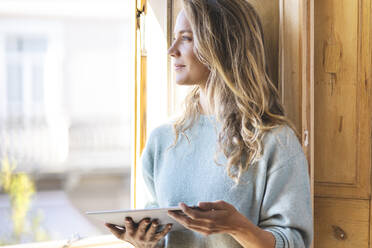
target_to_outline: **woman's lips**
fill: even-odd
[[[186,65],[181,65],[178,64],[174,65],[176,72],[178,70],[182,70],[185,66]]]

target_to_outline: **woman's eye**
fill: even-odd
[[[179,38],[183,41],[192,41],[192,38],[187,36],[183,36]],[[177,38],[174,37],[173,39],[173,43],[176,42]]]
[[[186,36],[182,36],[182,40],[190,41],[193,39],[190,37]]]

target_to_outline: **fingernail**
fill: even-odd
[[[121,226],[115,225],[116,228],[121,230],[125,230],[126,229]]]

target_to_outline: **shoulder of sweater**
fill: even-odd
[[[274,128],[266,133],[263,138],[263,157],[269,164],[280,161],[286,161],[296,156],[304,156],[301,144],[296,135],[294,131],[287,125],[281,125],[281,126]]]
[[[161,150],[165,143],[164,141],[170,137],[170,133],[172,132],[172,127],[171,123],[163,123],[150,131],[148,136],[144,150],[141,156],[143,166],[150,166],[151,162],[152,161],[156,160],[157,154],[162,151]]]
[[[148,139],[148,144],[153,145],[155,145],[167,141],[172,137],[173,131],[172,123],[169,121],[168,121],[154,128],[150,133]]]

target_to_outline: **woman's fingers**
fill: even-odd
[[[144,240],[147,228],[150,222],[150,219],[149,218],[145,218],[143,219],[139,222],[139,224],[138,229],[136,235],[139,240]]]
[[[155,240],[159,240],[165,236],[171,229],[173,225],[174,224],[170,223],[168,224],[167,224],[161,232],[156,234],[155,236]]]
[[[121,239],[122,238],[124,233],[125,233],[125,229],[123,228],[124,229],[119,229],[116,225],[108,223],[105,223],[105,226],[109,228],[109,229],[113,234],[115,236],[119,239]]]
[[[109,229],[117,238],[128,242],[132,244],[137,247],[138,244],[143,244],[144,242],[150,244],[154,244],[163,238],[171,229],[172,225],[171,223],[165,226],[161,232],[157,232],[159,224],[158,220],[156,219],[151,223],[149,218],[145,218],[141,220],[138,224],[134,222],[129,216],[125,221],[125,227],[123,227],[112,224],[107,223],[105,224]]]
[[[134,225],[134,221],[133,223],[132,219],[127,217],[125,220],[125,228],[127,232],[128,235],[133,236],[136,232],[136,227]]]
[[[146,231],[146,235],[145,239],[149,241],[154,241],[155,235],[158,225],[158,221],[156,220],[154,220],[151,225],[147,232]]]
[[[186,215],[178,214],[176,214],[172,212],[170,212],[169,215],[171,217],[188,229],[196,230],[197,229],[201,229],[205,231],[208,231],[215,228],[213,222],[204,220],[193,219]]]
[[[191,218],[193,219],[197,219],[209,221],[212,219],[215,219],[217,214],[217,211],[213,211],[199,210],[191,208],[186,206],[183,210],[183,212]]]

